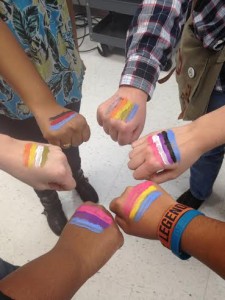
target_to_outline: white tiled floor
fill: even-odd
[[[209,269],[193,258],[188,261],[182,262],[161,246],[158,241],[143,240],[125,235],[125,244],[104,268],[83,286],[73,299],[78,300],[161,300],[165,299],[176,300],[185,299],[202,300],[225,300],[225,282]],[[81,112],[85,115],[91,127],[92,133],[90,141],[80,147],[83,169],[98,192],[101,203],[108,207],[110,200],[121,193],[126,186],[136,183],[127,167],[129,146],[121,147],[112,141],[97,124],[96,117],[97,106],[116,91],[124,62],[124,57],[115,54],[107,58],[101,57],[97,51],[81,54],[87,67],[83,91],[83,100]],[[41,213],[42,207],[32,189],[1,171],[0,176],[0,256],[13,263],[21,265],[49,250],[55,243],[57,238],[48,228],[45,218]],[[144,134],[154,130],[174,126],[180,123],[177,119],[179,108],[175,79],[173,78],[162,86],[158,85],[153,99],[148,105],[148,114]],[[225,171],[223,167],[216,182],[213,195],[204,205],[202,209],[208,215],[225,221],[224,183]],[[176,180],[164,184],[163,187],[172,194],[175,198],[188,188],[188,172]],[[75,192],[62,192],[60,195],[65,211],[69,217],[81,202]],[[85,43],[83,49],[92,47],[94,43]]]

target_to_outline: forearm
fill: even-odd
[[[0,166],[0,170],[6,171],[8,165],[11,164],[10,154],[12,149],[11,146],[13,142],[14,139],[6,135],[0,134]]]
[[[200,216],[193,219],[189,224],[184,232],[182,236],[181,245],[182,250],[186,252],[196,258],[202,262],[217,273],[223,278],[225,279],[225,223],[217,220],[202,216]]]
[[[35,113],[37,106],[41,104],[43,100],[45,105],[54,103],[55,101],[53,96],[50,90],[41,77],[34,66],[13,35],[6,24],[0,20],[0,74],[12,87],[20,96],[32,112]],[[46,99],[49,101],[46,104]]]
[[[137,11],[134,17],[128,32],[128,36],[126,41],[127,57],[126,63],[121,78],[120,85],[130,85],[146,92],[151,97],[153,93],[160,73],[160,69],[165,66],[168,58],[172,53],[173,48],[175,48],[180,36],[181,28],[186,16],[188,8],[188,1],[183,1],[178,5],[176,0],[164,1],[166,0],[152,1],[144,0]],[[167,32],[166,37],[164,32]]]
[[[63,299],[66,300],[71,298],[87,279],[83,276],[81,271],[79,257],[78,257],[68,249],[60,249],[56,248],[51,251],[21,267],[17,271],[12,273],[0,282],[0,290],[6,295],[14,299],[22,300],[49,299],[59,300]]]
[[[225,112],[225,108],[223,107],[221,108],[216,110],[201,117],[192,123],[193,131],[193,136],[201,151],[201,153],[204,153],[214,148],[223,144],[225,144],[225,129],[224,124]]]

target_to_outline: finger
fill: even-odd
[[[97,116],[97,121],[100,126],[103,126],[103,117],[102,119],[103,112],[101,108],[101,105],[100,105],[97,110],[97,114],[96,118]]]
[[[82,133],[83,138],[83,142],[87,142],[89,139],[91,134],[89,125],[87,124],[84,129]]]
[[[133,142],[132,143],[138,140],[139,137],[143,129],[143,126],[138,126],[133,132],[132,136],[133,140]]]
[[[82,131],[79,130],[75,132],[74,131],[71,137],[72,142],[72,146],[75,147],[77,147],[84,142],[83,141]]]
[[[47,140],[49,141],[48,142],[49,144],[61,147],[61,144],[60,139],[52,138]]]
[[[119,145],[127,145],[131,143],[132,141],[132,131],[128,130],[130,129],[128,128],[121,127],[121,128],[118,133],[118,141]]]
[[[158,184],[163,183],[167,181],[175,179],[178,176],[175,176],[173,171],[169,170],[163,170],[163,171],[156,173],[153,174],[148,178]]]
[[[127,225],[125,220],[117,216],[115,218],[115,222],[117,223],[120,228],[123,228],[121,229],[125,232],[127,232]]]
[[[113,199],[110,204],[109,207],[109,208],[113,213],[121,215],[119,211],[121,210],[121,205],[127,197],[129,193],[132,188],[132,187],[128,186],[130,187],[126,187],[126,188],[122,194],[118,197]]]
[[[145,161],[145,156],[143,155],[137,155],[133,157],[128,163],[128,168],[131,170],[135,170],[141,166]]]
[[[109,130],[109,133],[113,141],[117,141],[118,139],[118,132],[112,125]]]
[[[103,128],[106,134],[109,135],[109,125],[107,120],[103,122]]]
[[[137,140],[133,142],[131,146],[134,148],[140,145],[148,139],[146,138],[150,135],[145,135],[147,136],[142,137]]]
[[[158,171],[160,171],[162,169],[161,165],[152,165],[150,166],[145,162],[133,172],[133,177],[138,180],[148,179],[151,178],[152,175]]]
[[[131,159],[138,155],[139,155],[145,151],[147,146],[148,146],[146,142],[143,143],[132,149],[129,154],[129,158]]]
[[[119,199],[120,198],[116,198],[114,199],[110,202],[109,207],[110,211],[114,213],[115,214],[117,214],[117,211],[119,207],[118,203]]]
[[[62,185],[55,183],[48,183],[49,188],[50,190],[63,191],[63,189]]]
[[[60,142],[61,145],[61,148],[66,150],[67,149],[71,148],[72,144],[73,144],[72,141],[67,142],[65,141],[62,142],[61,140],[61,144]]]

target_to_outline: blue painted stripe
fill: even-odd
[[[126,119],[126,122],[128,122],[132,120],[136,113],[138,109],[138,105],[136,103]]]
[[[145,199],[141,205],[138,211],[135,216],[134,221],[139,221],[145,212],[156,199],[160,196],[161,196],[162,193],[159,191],[154,191],[150,193]]]
[[[176,157],[177,161],[180,161],[181,159],[180,152],[176,142],[175,136],[173,131],[172,130],[168,130],[167,132],[167,136],[171,144],[174,154]]]
[[[85,228],[91,231],[96,233],[100,233],[104,230],[100,225],[94,224],[86,220],[78,218],[79,217],[75,217],[71,219],[70,224],[77,225],[77,226]]]
[[[52,125],[49,127],[53,130],[58,130],[59,129],[68,122],[76,116],[78,114],[74,113],[76,114],[72,115],[66,119],[58,123],[58,124]]]

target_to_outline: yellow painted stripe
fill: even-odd
[[[153,185],[148,188],[142,193],[141,194],[137,199],[135,202],[135,203],[130,213],[129,218],[132,218],[133,219],[138,211],[142,203],[148,195],[152,192],[157,190],[155,186]]]
[[[117,119],[123,120],[126,119],[127,114],[131,111],[132,107],[133,106],[131,102],[127,102],[122,108],[119,112],[118,111],[114,118]]]
[[[33,143],[30,149],[29,159],[28,163],[28,167],[32,167],[34,165],[36,152],[37,145]]]

